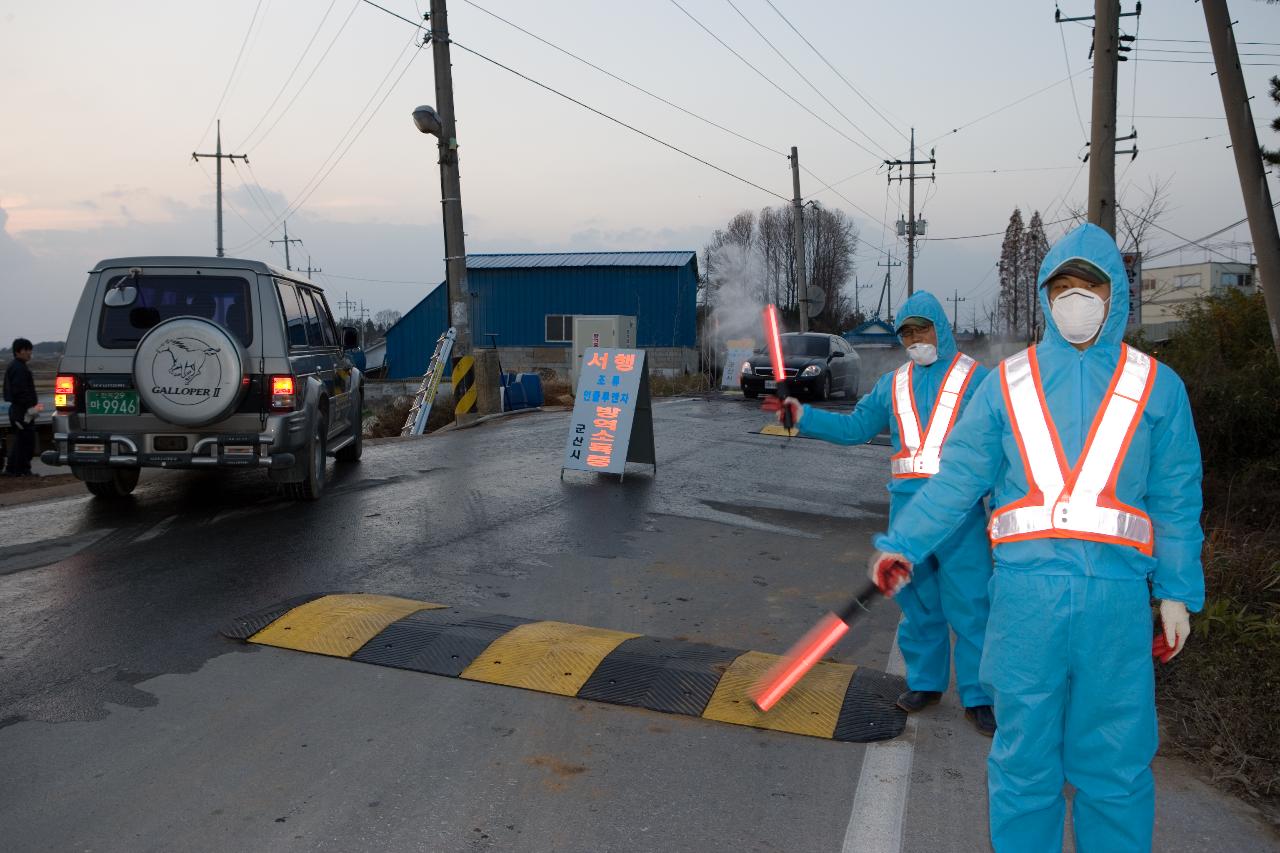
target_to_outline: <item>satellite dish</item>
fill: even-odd
[[[825,308],[826,302],[826,293],[823,289],[812,286],[807,286],[808,300],[808,317],[815,318],[821,314]]]

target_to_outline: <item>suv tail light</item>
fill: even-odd
[[[59,413],[67,413],[74,412],[76,405],[76,388],[75,375],[58,375],[55,380],[55,407]]]
[[[296,401],[295,394],[295,383],[293,375],[276,375],[270,377],[271,398],[270,407],[273,411],[288,411],[294,409]]]

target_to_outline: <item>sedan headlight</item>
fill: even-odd
[[[744,361],[742,365],[740,373],[744,375],[748,375],[753,373],[753,369],[750,361]]]
[[[808,365],[800,373],[801,378],[808,378],[817,376],[822,373],[822,367],[818,365]]]

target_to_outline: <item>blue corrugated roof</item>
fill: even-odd
[[[695,251],[681,251],[591,252],[567,253],[474,254],[467,254],[467,269],[504,268],[567,267],[681,267],[695,258]]]

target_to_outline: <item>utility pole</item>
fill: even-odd
[[[909,205],[908,218],[905,224],[899,221],[898,226],[899,236],[905,236],[907,240],[907,296],[914,294],[914,265],[916,236],[925,234],[927,223],[923,218],[917,221],[915,213],[915,192],[914,188],[917,178],[915,166],[928,164],[936,170],[936,162],[932,149],[928,160],[917,160],[915,156],[914,128],[911,128],[910,158],[906,160],[884,160],[885,164],[890,167],[888,181],[909,181]],[[900,171],[904,165],[908,167],[908,175],[903,176]],[[891,170],[896,166],[899,170],[898,176],[894,177]],[[931,182],[936,180],[935,172],[931,172],[929,178]]]
[[[855,316],[861,316],[859,296],[859,290],[871,288],[872,284],[869,283],[863,284],[859,282],[855,271],[854,295],[855,297]]]
[[[799,326],[801,334],[807,332],[809,327],[809,302],[805,264],[805,252],[803,222],[803,205],[800,193],[800,185],[798,151],[794,145],[791,149],[790,158],[793,181],[793,238],[795,259],[794,268],[794,279],[799,307]]]
[[[344,292],[344,299],[337,302],[343,313],[343,319],[348,325],[352,319],[352,310],[356,304],[349,298],[349,292]]]
[[[198,162],[201,157],[214,158],[216,163],[216,226],[217,232],[216,257],[224,257],[222,199],[222,159],[233,160],[240,159],[248,163],[247,155],[223,154],[221,150],[220,131],[220,118],[217,122],[216,147],[214,154],[206,154],[192,153],[192,159]]]
[[[1268,311],[1270,328],[1278,360],[1280,360],[1280,237],[1261,158],[1259,145],[1243,78],[1229,13],[1225,0],[1202,0],[1210,42],[1213,53],[1257,264],[1258,273]]]
[[[307,262],[307,266],[305,270],[306,275],[310,278],[313,273],[322,272],[322,269],[318,268],[313,268],[311,265],[311,258],[308,254]]]
[[[1116,110],[1118,75],[1118,63],[1129,59],[1124,54],[1131,49],[1128,44],[1135,37],[1119,33],[1119,18],[1141,16],[1142,2],[1136,3],[1134,12],[1121,13],[1120,0],[1095,0],[1095,15],[1067,18],[1055,9],[1056,23],[1093,21],[1093,34],[1090,55],[1093,61],[1093,79],[1089,151],[1085,158],[1090,164],[1088,192],[1088,221],[1101,227],[1114,237],[1116,212],[1115,153],[1128,153],[1137,157],[1136,131],[1125,137],[1116,137]],[[1121,152],[1115,150],[1116,141],[1136,140],[1131,149]]]
[[[890,255],[888,262],[877,262],[877,266],[886,268],[885,278],[881,294],[885,301],[887,318],[887,322],[892,325],[893,321],[891,289],[891,280],[892,268],[901,266],[902,262],[894,260]],[[879,309],[879,300],[877,306],[877,316]]]
[[[451,74],[450,45],[445,0],[430,0],[429,23],[433,56],[437,114],[439,123],[438,142],[448,295],[450,304],[450,321],[456,335],[451,354],[455,364],[460,358],[471,354],[472,347],[463,217],[462,212],[454,98]]]
[[[283,239],[279,240],[270,240],[269,243],[273,245],[279,243],[283,243],[284,247],[286,262],[286,269],[292,271],[290,259],[290,254],[289,247],[290,243],[300,243],[304,242],[298,238],[289,238],[287,230],[287,218],[283,224]]]
[[[1113,155],[1116,139],[1115,121],[1117,94],[1120,0],[1095,0],[1095,11],[1093,53],[1093,76],[1090,149],[1091,158],[1088,188],[1088,220],[1115,236],[1115,159]]]
[[[955,290],[953,297],[947,299],[947,301],[953,303],[953,332],[958,332],[958,311],[959,303],[967,301],[967,298],[959,297],[958,294],[958,290]]]

